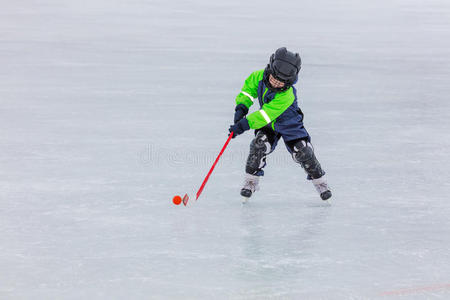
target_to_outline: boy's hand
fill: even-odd
[[[234,124],[235,124],[241,120],[248,112],[248,108],[243,104],[238,104],[235,109],[234,120]]]
[[[232,138],[234,138],[237,136],[250,129],[248,122],[249,121],[245,118],[242,118],[240,121],[235,124],[230,126],[229,130],[230,134],[232,132],[234,133]]]

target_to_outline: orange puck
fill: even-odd
[[[181,204],[182,200],[182,198],[178,195],[177,195],[173,197],[173,200],[172,200],[175,205],[177,205]]]

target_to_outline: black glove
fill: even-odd
[[[241,120],[248,112],[249,109],[243,104],[238,104],[235,109],[234,120],[234,124],[235,124]]]
[[[230,126],[229,131],[230,133],[233,132],[233,137],[231,138],[235,138],[237,136],[250,129],[248,121],[245,117],[235,124]]]

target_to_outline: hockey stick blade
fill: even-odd
[[[188,194],[187,193],[183,196],[182,201],[185,207],[187,205],[189,198]]]

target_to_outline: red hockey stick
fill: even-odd
[[[197,192],[196,196],[196,200],[198,199],[203,190],[203,189],[207,182],[216,165],[220,158],[223,153],[228,145],[230,141],[233,136],[233,132],[231,132],[228,137],[227,141],[225,143],[216,159],[208,173]]]
[[[196,200],[198,199],[203,190],[203,189],[207,182],[217,163],[221,156],[225,150],[230,141],[233,136],[233,132],[232,131],[229,135],[227,140],[221,150],[215,161],[212,166],[207,175],[203,181],[196,195]],[[187,205],[189,198],[188,194],[187,193],[183,196],[182,201],[185,207]]]

